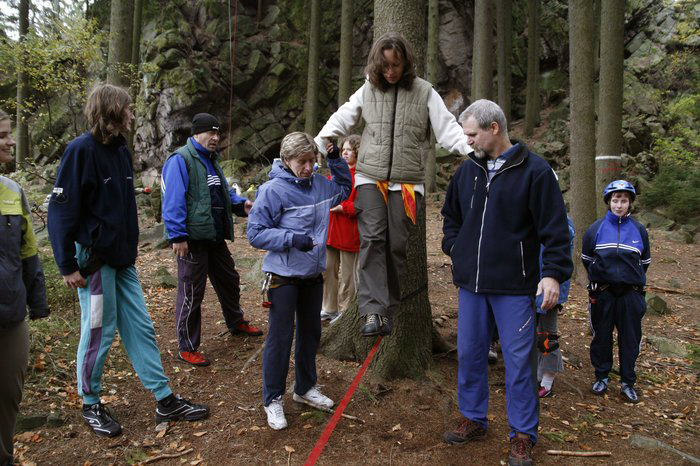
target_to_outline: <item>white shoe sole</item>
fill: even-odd
[[[293,395],[293,401],[304,404],[308,405],[317,409],[324,410],[332,409],[332,408],[334,404],[331,400],[331,404],[329,406],[325,406],[320,404],[315,404],[295,393]]]

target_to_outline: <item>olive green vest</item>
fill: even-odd
[[[374,86],[364,86],[362,116],[365,122],[365,127],[362,135],[356,171],[378,180],[386,180],[403,183],[424,183],[425,165],[430,147],[430,127],[427,103],[432,89],[431,84],[419,78],[415,78],[410,90],[394,86],[383,92]]]
[[[207,240],[214,241],[216,237],[216,231],[212,215],[211,196],[207,181],[207,169],[189,138],[187,144],[179,148],[170,156],[179,155],[183,158],[188,172],[189,182],[186,193],[187,218],[186,223],[189,239],[196,240]],[[233,228],[231,204],[229,194],[225,192],[225,214],[228,221],[228,228],[224,235],[225,239],[233,240]],[[213,154],[212,160],[214,168],[223,183],[225,179],[222,170],[217,161],[217,153]],[[222,189],[226,189],[225,183]]]

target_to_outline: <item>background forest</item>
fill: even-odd
[[[169,360],[165,369],[174,382],[210,399],[217,410],[210,423],[156,433],[137,402],[150,403],[131,370],[123,352],[114,351],[107,371],[104,400],[120,412],[133,431],[103,449],[80,424],[75,379],[75,348],[79,327],[74,293],[63,285],[45,238],[43,203],[52,186],[60,157],[68,141],[86,130],[82,110],[89,89],[95,82],[108,81],[129,87],[137,108],[131,143],[138,176],[141,240],[138,264],[165,361],[172,347],[173,263],[168,251],[160,249],[158,176],[165,158],[190,135],[190,120],[196,112],[211,112],[223,120],[222,151],[225,174],[252,198],[277,154],[283,135],[301,129],[313,134],[363,81],[363,70],[376,30],[385,30],[392,9],[424,25],[411,37],[419,58],[419,75],[429,78],[455,116],[478,97],[496,99],[510,116],[511,135],[525,140],[554,167],[580,233],[601,208],[600,184],[610,176],[630,178],[641,194],[635,215],[654,231],[654,267],[650,281],[650,297],[649,306],[661,315],[644,320],[650,346],[642,357],[644,402],[636,411],[615,401],[586,399],[579,388],[588,384],[585,290],[575,283],[569,313],[562,323],[569,375],[542,409],[544,446],[611,449],[615,460],[643,463],[648,459],[629,435],[643,432],[697,456],[697,386],[700,334],[696,314],[699,296],[696,284],[700,230],[700,3],[692,0],[428,0],[202,0],[0,1],[0,108],[15,116],[17,163],[0,170],[22,184],[34,206],[53,318],[33,323],[29,374],[18,443],[22,462],[62,464],[129,463],[191,455],[190,464],[250,463],[251,450],[262,463],[299,461],[309,451],[308,434],[316,435],[327,419],[323,414],[295,411],[289,437],[273,436],[262,419],[258,385],[259,343],[211,334],[206,350],[215,362],[211,370],[195,372]],[[454,464],[455,453],[439,441],[445,420],[454,412],[454,366],[444,345],[456,339],[456,310],[448,260],[439,252],[441,196],[461,158],[436,150],[421,235],[413,244],[427,245],[409,265],[407,283],[428,283],[415,300],[428,320],[421,364],[385,339],[372,372],[396,380],[390,355],[410,361],[417,380],[364,382],[351,405],[368,423],[341,425],[342,435],[327,456],[329,464],[346,463],[358,453],[370,464],[398,461],[407,464]],[[257,288],[260,254],[244,241],[230,244],[243,277],[243,305],[266,330]],[[365,339],[350,357],[340,357],[331,343],[319,360],[320,374],[338,400],[358,367],[347,360],[363,360]],[[491,447],[473,453],[473,463],[492,464],[501,452]],[[491,391],[502,392],[502,365],[492,369]],[[216,312],[208,312],[204,326],[210,329],[222,324]],[[506,435],[507,426],[497,410],[493,431]],[[678,353],[662,353],[659,341],[677,343]],[[677,457],[666,451],[656,463],[676,465]],[[325,343],[338,334],[325,326]],[[211,289],[204,304],[215,310]],[[596,163],[597,155],[614,162]]]

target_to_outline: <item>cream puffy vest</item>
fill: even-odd
[[[392,182],[419,184],[424,182],[425,170],[425,163],[430,146],[430,128],[427,102],[432,89],[431,84],[419,78],[415,78],[410,90],[394,86],[384,92],[373,86],[366,86],[363,97],[362,117],[365,123],[360,146],[356,171],[378,180],[388,180]]]

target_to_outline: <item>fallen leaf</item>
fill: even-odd
[[[239,436],[240,436],[244,435],[247,430],[246,428],[241,428],[237,430],[236,434]]]
[[[391,431],[394,432],[400,430],[401,430],[401,425],[400,423],[392,427]]]
[[[202,431],[200,432],[195,432],[193,435],[197,437],[201,437],[205,435],[206,433],[207,435],[207,431]]]
[[[285,445],[284,448],[288,453],[292,453],[296,451],[292,446]]]
[[[249,429],[252,431],[259,431],[262,429],[258,426],[253,426]]]

